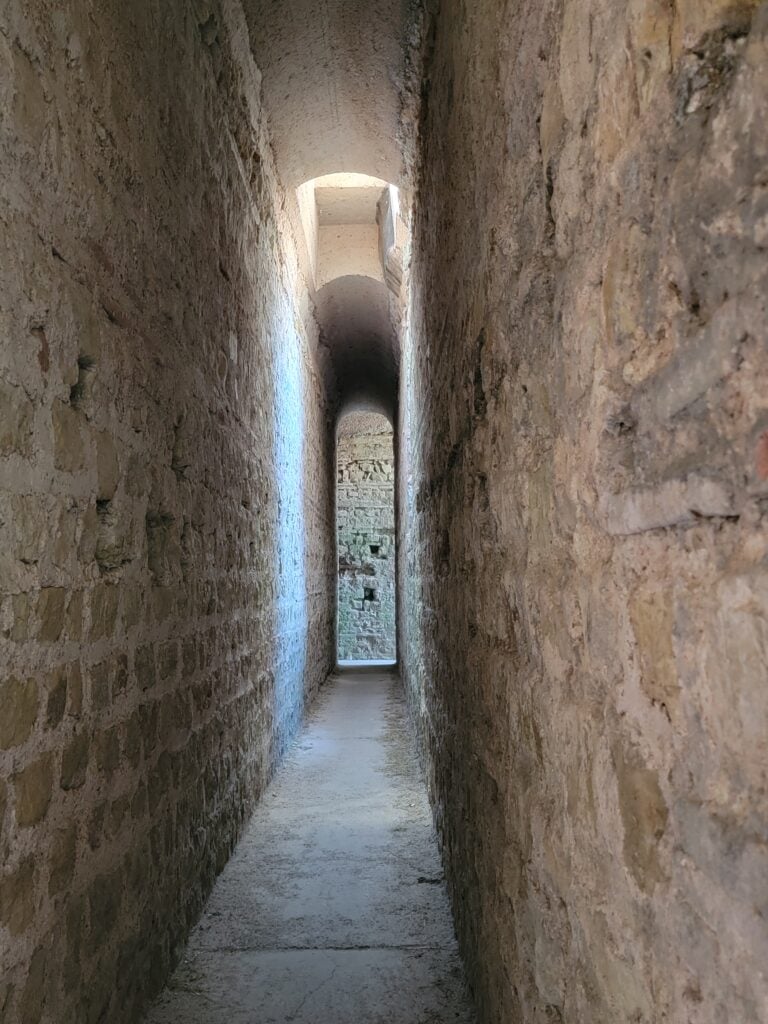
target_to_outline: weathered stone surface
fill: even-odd
[[[46,754],[31,764],[13,777],[15,811],[17,824],[23,827],[37,824],[43,819],[48,809],[52,796],[53,774],[53,758],[51,754]]]
[[[422,740],[461,940],[484,1023],[759,1022],[768,1004],[768,928],[760,907],[768,884],[766,738],[768,734],[765,464],[768,263],[765,248],[768,93],[768,5],[747,0],[613,3],[607,0],[469,5],[448,0],[427,31],[427,60],[400,401],[399,653]]]
[[[90,638],[92,642],[105,638],[112,638],[117,622],[120,597],[120,591],[116,585],[110,584],[102,584],[95,586],[91,592],[90,612],[91,618]]]
[[[65,790],[76,789],[83,785],[87,769],[90,749],[90,737],[88,733],[83,732],[72,739],[62,752],[62,759],[60,781],[61,788]]]
[[[52,421],[54,452],[54,460],[57,468],[69,472],[76,472],[82,470],[85,466],[85,449],[81,426],[81,417],[78,411],[70,405],[58,400],[54,402],[52,413]]]
[[[49,862],[49,880],[48,889],[51,896],[68,889],[74,875],[77,851],[77,827],[71,827],[58,836],[54,841]]]
[[[19,936],[30,926],[34,918],[36,909],[36,887],[37,877],[33,858],[27,856],[15,869],[4,871],[0,877],[0,921],[8,930],[11,936]]]
[[[64,624],[64,617],[66,597],[66,591],[60,587],[48,587],[41,590],[37,604],[37,614],[39,618],[39,639],[44,642],[54,642],[60,638]]]
[[[5,828],[4,830],[6,809],[8,805],[8,787],[5,781],[0,778],[0,849],[2,849],[2,845],[4,841],[5,833]]]
[[[2,710],[0,717],[0,750],[4,750],[23,744],[30,735],[37,719],[39,706],[38,684],[34,678],[21,679],[13,678],[0,685],[0,706]]]
[[[0,16],[0,154],[0,665],[0,778],[7,782],[1,841],[0,975],[3,1022],[134,1022],[163,980],[227,855],[334,658],[333,437],[317,359],[317,331],[274,168],[243,14],[236,0],[216,0],[208,12],[217,26],[214,44],[205,43],[194,4],[74,4],[63,15],[41,0],[10,0]],[[37,871],[27,858],[33,842]]]
[[[96,438],[97,453],[98,499],[110,501],[113,497],[120,481],[120,470],[115,442],[108,432],[100,431]]]
[[[43,947],[39,947],[32,955],[26,980],[20,1000],[20,1012],[24,1020],[32,1024],[37,1024],[41,1021],[45,1004],[48,976],[47,950]]]
[[[96,762],[99,769],[108,774],[116,770],[120,762],[120,744],[118,727],[111,727],[100,734],[96,738],[95,744]]]
[[[55,729],[63,719],[67,703],[67,674],[65,668],[55,670],[49,676],[46,682],[47,695],[46,708],[46,728]]]
[[[12,384],[0,379],[0,455],[18,454],[25,457],[30,457],[32,447],[34,410],[31,402],[20,386]]]

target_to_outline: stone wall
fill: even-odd
[[[768,686],[768,531],[768,353],[765,310],[768,291],[768,5],[728,0],[543,0],[539,3],[443,0],[428,37],[410,301],[401,388],[401,658],[423,745],[461,941],[484,1022],[758,1024],[768,1008]]]
[[[161,984],[252,807],[333,659],[333,448],[314,362],[315,331],[285,225],[259,106],[259,81],[238,4],[147,0],[61,5],[48,0],[11,0],[0,7],[0,675],[0,1018],[5,1024],[129,1022]]]
[[[395,659],[395,531],[393,431],[385,417],[371,414],[349,414],[341,421],[337,448],[338,637],[338,660]]]

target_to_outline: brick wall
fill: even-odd
[[[62,6],[46,0],[12,0],[0,9],[0,619],[0,1018],[6,1024],[134,1021],[146,998],[160,987],[216,875],[333,658],[332,445],[315,364],[315,331],[285,224],[259,104],[259,83],[238,4],[137,1]]]

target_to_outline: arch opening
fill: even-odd
[[[337,433],[336,462],[337,598],[337,657],[339,662],[372,661],[394,661],[396,657],[396,585],[395,464],[393,426],[389,419],[381,414],[356,412],[347,414],[340,420]]]
[[[362,410],[377,411],[392,417],[395,411],[399,357],[398,329],[402,311],[403,256],[409,232],[403,216],[398,188],[385,180],[358,173],[338,172],[304,182],[295,192],[306,248],[307,262],[315,292],[315,303],[321,343],[324,347],[328,393],[335,398],[337,411]]]

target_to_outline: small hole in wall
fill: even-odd
[[[370,547],[370,553],[375,556],[380,554],[380,544],[372,544],[368,547]]]
[[[372,601],[376,600],[376,592],[374,588],[366,587],[364,589],[364,600],[368,601]]]

